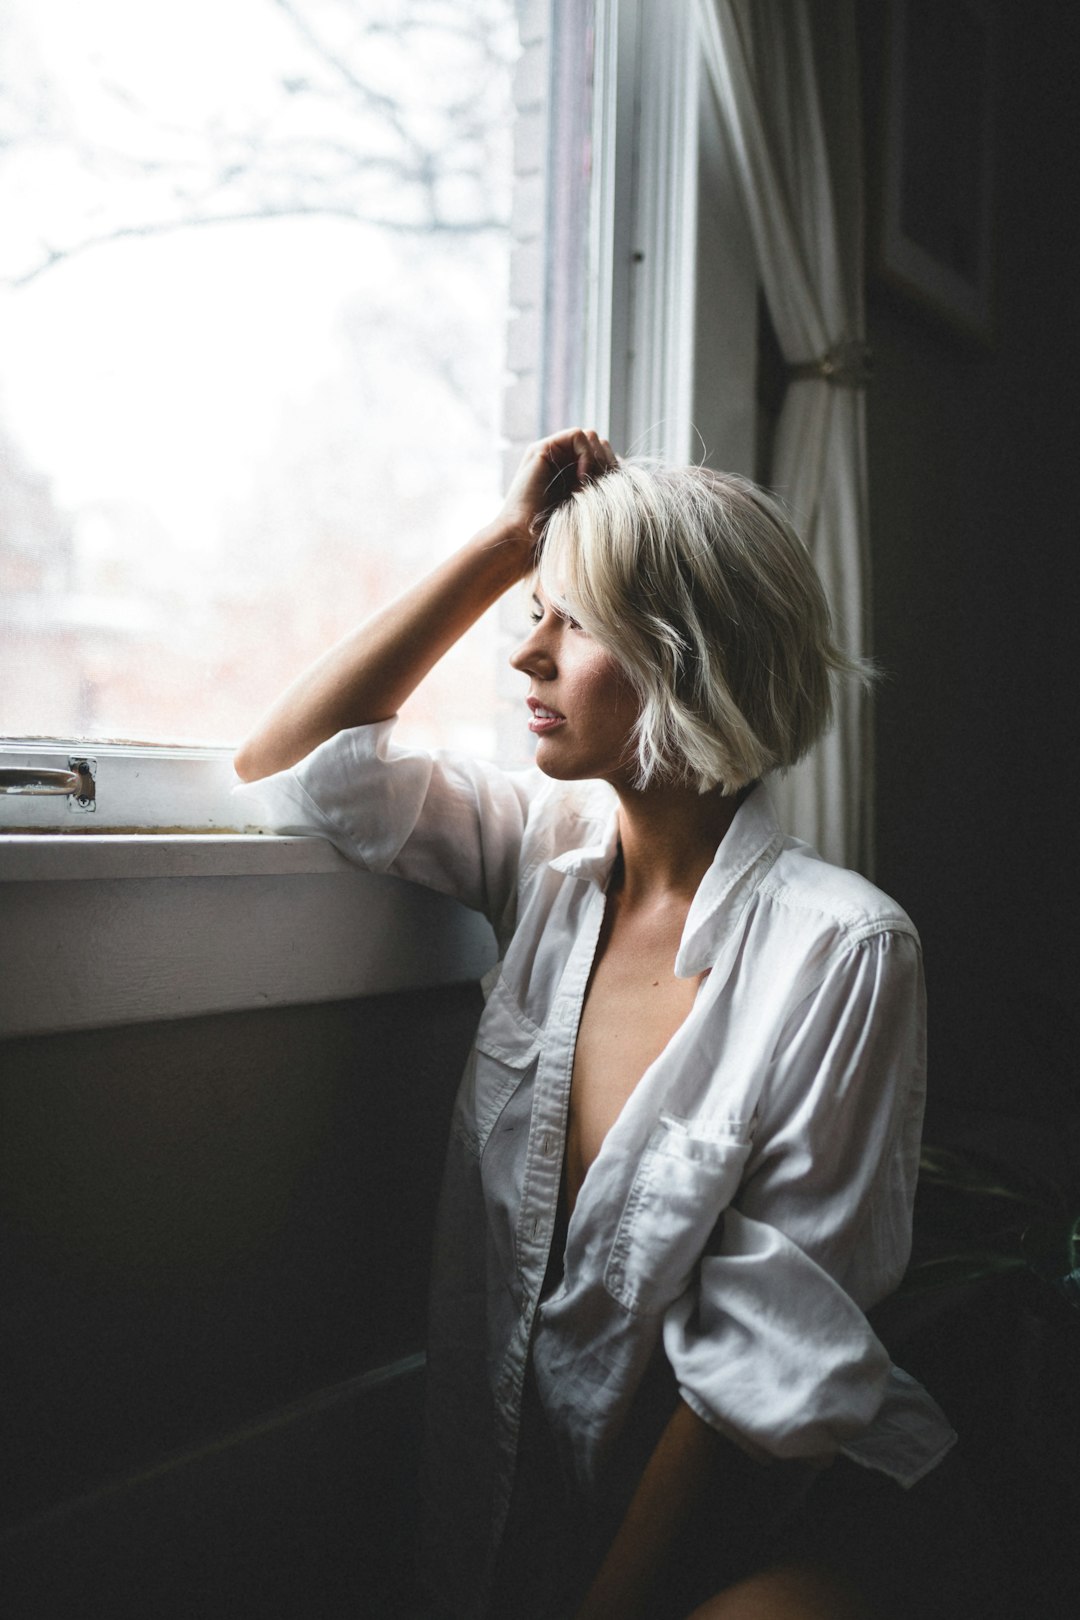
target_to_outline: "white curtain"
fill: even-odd
[[[769,482],[792,514],[814,558],[832,606],[839,640],[849,654],[866,652],[868,611],[867,502],[865,449],[862,140],[853,0],[695,0],[704,60],[717,97],[750,223],[765,297],[786,362],[799,369],[789,385],[779,421]],[[770,785],[784,824],[831,860],[868,870],[872,859],[872,768],[869,700],[854,683],[845,683],[838,700],[836,725],[805,762]]]

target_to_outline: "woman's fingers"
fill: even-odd
[[[550,513],[586,484],[617,465],[617,460],[608,442],[595,430],[568,428],[529,445],[508,492],[501,516],[506,526],[535,536]]]
[[[587,448],[583,455],[579,455],[578,468],[580,481],[583,482],[589,477],[606,470],[606,464],[600,438],[595,430],[589,430],[585,435]]]
[[[566,430],[551,436],[536,446],[549,462],[564,474],[567,468],[573,465],[578,486],[617,465],[617,459],[611,445],[595,429],[585,430],[576,428]]]
[[[545,490],[544,513],[554,509],[588,481],[599,476],[617,464],[615,456],[610,446],[596,431],[574,428],[552,435],[530,448],[526,462],[538,452],[554,473]]]

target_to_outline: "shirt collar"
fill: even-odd
[[[740,805],[691,904],[675,964],[676,976],[689,978],[714,966],[724,944],[733,934],[745,906],[782,849],[783,839],[767,789],[760,782]],[[557,856],[549,864],[555,871],[605,887],[618,849],[618,819],[615,805],[591,842]]]
[[[597,836],[584,846],[565,852],[548,863],[552,869],[567,876],[595,882],[602,887],[606,886],[618,849],[618,808],[616,802],[610,809],[605,821],[595,828]]]
[[[692,901],[674,966],[677,977],[690,977],[715,967],[722,951],[736,931],[743,912],[783,847],[784,840],[766,787],[761,782],[754,787],[736,813]]]

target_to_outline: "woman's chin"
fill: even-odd
[[[537,738],[534,756],[534,763],[544,774],[556,780],[577,780],[593,773],[579,768],[582,761],[575,759],[572,751],[560,746],[555,736],[541,736]]]
[[[534,762],[543,774],[554,780],[574,780],[578,778],[579,773],[567,767],[567,762],[552,756],[550,752],[538,748],[534,756]]]

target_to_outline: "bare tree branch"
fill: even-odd
[[[207,227],[290,218],[310,217],[339,218],[402,236],[433,235],[465,237],[503,229],[506,222],[499,217],[473,218],[459,221],[429,220],[411,222],[374,216],[362,217],[349,209],[328,204],[275,206],[271,205],[212,215],[198,214],[113,228],[98,235],[85,237],[69,247],[54,249],[43,244],[41,262],[19,276],[4,278],[3,284],[15,289],[29,284],[58,263],[68,261],[96,248],[125,239],[149,239]]]
[[[399,17],[358,22],[353,4],[317,8],[302,0],[265,0],[289,25],[299,45],[296,72],[277,68],[280,109],[264,102],[257,117],[238,129],[233,108],[225,106],[200,127],[179,125],[150,111],[136,90],[110,76],[100,86],[132,130],[130,144],[124,147],[124,125],[109,130],[107,145],[73,125],[67,105],[39,81],[19,95],[1,91],[9,129],[0,145],[5,166],[33,153],[54,165],[66,163],[83,216],[66,227],[46,225],[0,282],[23,287],[65,261],[112,242],[156,237],[211,225],[286,218],[333,217],[405,235],[432,233],[470,236],[498,229],[507,223],[491,181],[495,143],[504,138],[507,111],[489,85],[496,64],[505,83],[506,53],[496,45],[499,2],[461,9],[410,0]],[[407,62],[423,29],[466,50],[467,75],[448,74],[444,94],[398,95],[378,81],[395,40]],[[366,74],[360,64],[366,43],[380,47]]]
[[[411,135],[402,122],[400,103],[364,84],[349,65],[319,37],[292,0],[272,0],[273,4],[287,17],[296,31],[318,56],[327,65],[372,109],[388,120],[403,142],[410,145],[415,145]]]

